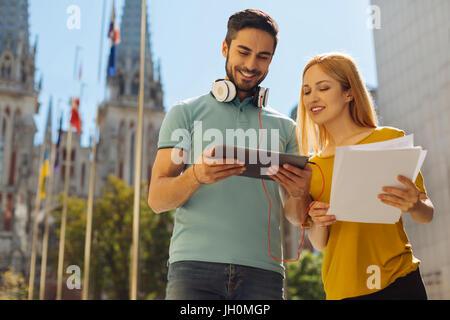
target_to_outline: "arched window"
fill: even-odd
[[[81,174],[81,188],[84,188],[85,180],[86,166],[84,162],[82,163]]]
[[[10,166],[9,173],[10,173],[8,181],[8,185],[11,186],[13,186],[15,182],[16,161],[16,151],[13,151],[11,155]]]
[[[28,74],[28,66],[23,60],[21,70],[21,81],[22,83],[26,83],[28,78],[27,76]]]
[[[2,180],[2,173],[3,159],[5,143],[6,129],[6,124],[7,126],[6,120],[7,119],[3,118],[0,124],[0,184]]]
[[[8,52],[7,52],[2,55],[4,56],[0,58],[0,77],[8,79],[11,78],[12,69],[13,61],[13,56]]]
[[[119,95],[124,95],[125,93],[125,80],[123,74],[119,74],[117,80],[118,78],[117,82],[118,80]]]
[[[135,73],[132,80],[131,90],[131,94],[134,95],[138,95],[139,91],[139,73]]]
[[[13,208],[13,195],[11,194],[7,194],[6,203],[6,210],[4,220],[4,231],[11,231],[11,224]]]

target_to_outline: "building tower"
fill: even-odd
[[[96,174],[96,194],[97,196],[108,179],[108,175],[112,174],[126,181],[128,185],[134,185],[135,147],[137,139],[138,104],[139,82],[141,0],[126,0],[124,5],[120,31],[121,35],[121,41],[116,50],[116,73],[111,77],[107,76],[107,82],[108,94],[106,100],[101,104],[99,112],[99,121],[100,137],[98,149],[98,170]],[[160,126],[164,117],[163,96],[159,66],[156,75],[152,57],[147,22],[146,31],[145,76],[143,142],[142,180],[149,181],[151,174],[151,169],[156,153],[157,139]]]
[[[33,116],[39,112],[38,98],[40,87],[35,85],[35,60],[37,45],[30,47],[28,17],[28,0],[18,0],[14,1],[0,1],[0,272],[13,265],[17,271],[25,271],[29,247],[27,240],[33,202],[37,181],[37,154],[33,146],[34,136],[37,131]]]

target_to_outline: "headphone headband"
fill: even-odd
[[[232,81],[224,79],[219,79],[213,82],[211,93],[216,100],[220,102],[230,102],[234,100],[237,94],[236,87]],[[268,95],[269,89],[258,86],[255,89],[255,93],[253,97],[252,103],[257,107],[261,108],[267,106]]]

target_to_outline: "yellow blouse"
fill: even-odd
[[[412,248],[404,229],[402,218],[395,224],[382,224],[362,223],[338,221],[329,228],[329,237],[322,267],[322,278],[327,299],[340,299],[369,294],[381,290],[394,282],[397,278],[402,277],[417,269],[420,261],[413,256]],[[334,156],[322,157],[318,155],[309,160],[318,164],[323,172],[325,180],[325,188],[321,198],[317,199],[322,189],[322,177],[318,168],[312,164],[311,194],[313,198],[319,201],[329,203],[333,172]],[[367,137],[357,144],[363,144],[384,141],[404,136],[404,131],[389,127],[378,127]],[[379,270],[379,286],[368,285],[369,278],[375,274],[375,270]],[[422,191],[426,193],[420,172],[414,184]]]

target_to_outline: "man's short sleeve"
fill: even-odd
[[[299,152],[298,147],[297,132],[296,127],[297,126],[293,125],[290,136],[289,137],[286,146],[286,153],[297,154],[298,156]]]
[[[190,119],[188,111],[188,105],[184,104],[179,104],[172,107],[166,115],[161,126],[159,134],[158,145],[158,149],[165,148],[172,148],[174,147],[188,151],[190,151],[191,147],[190,123]]]

